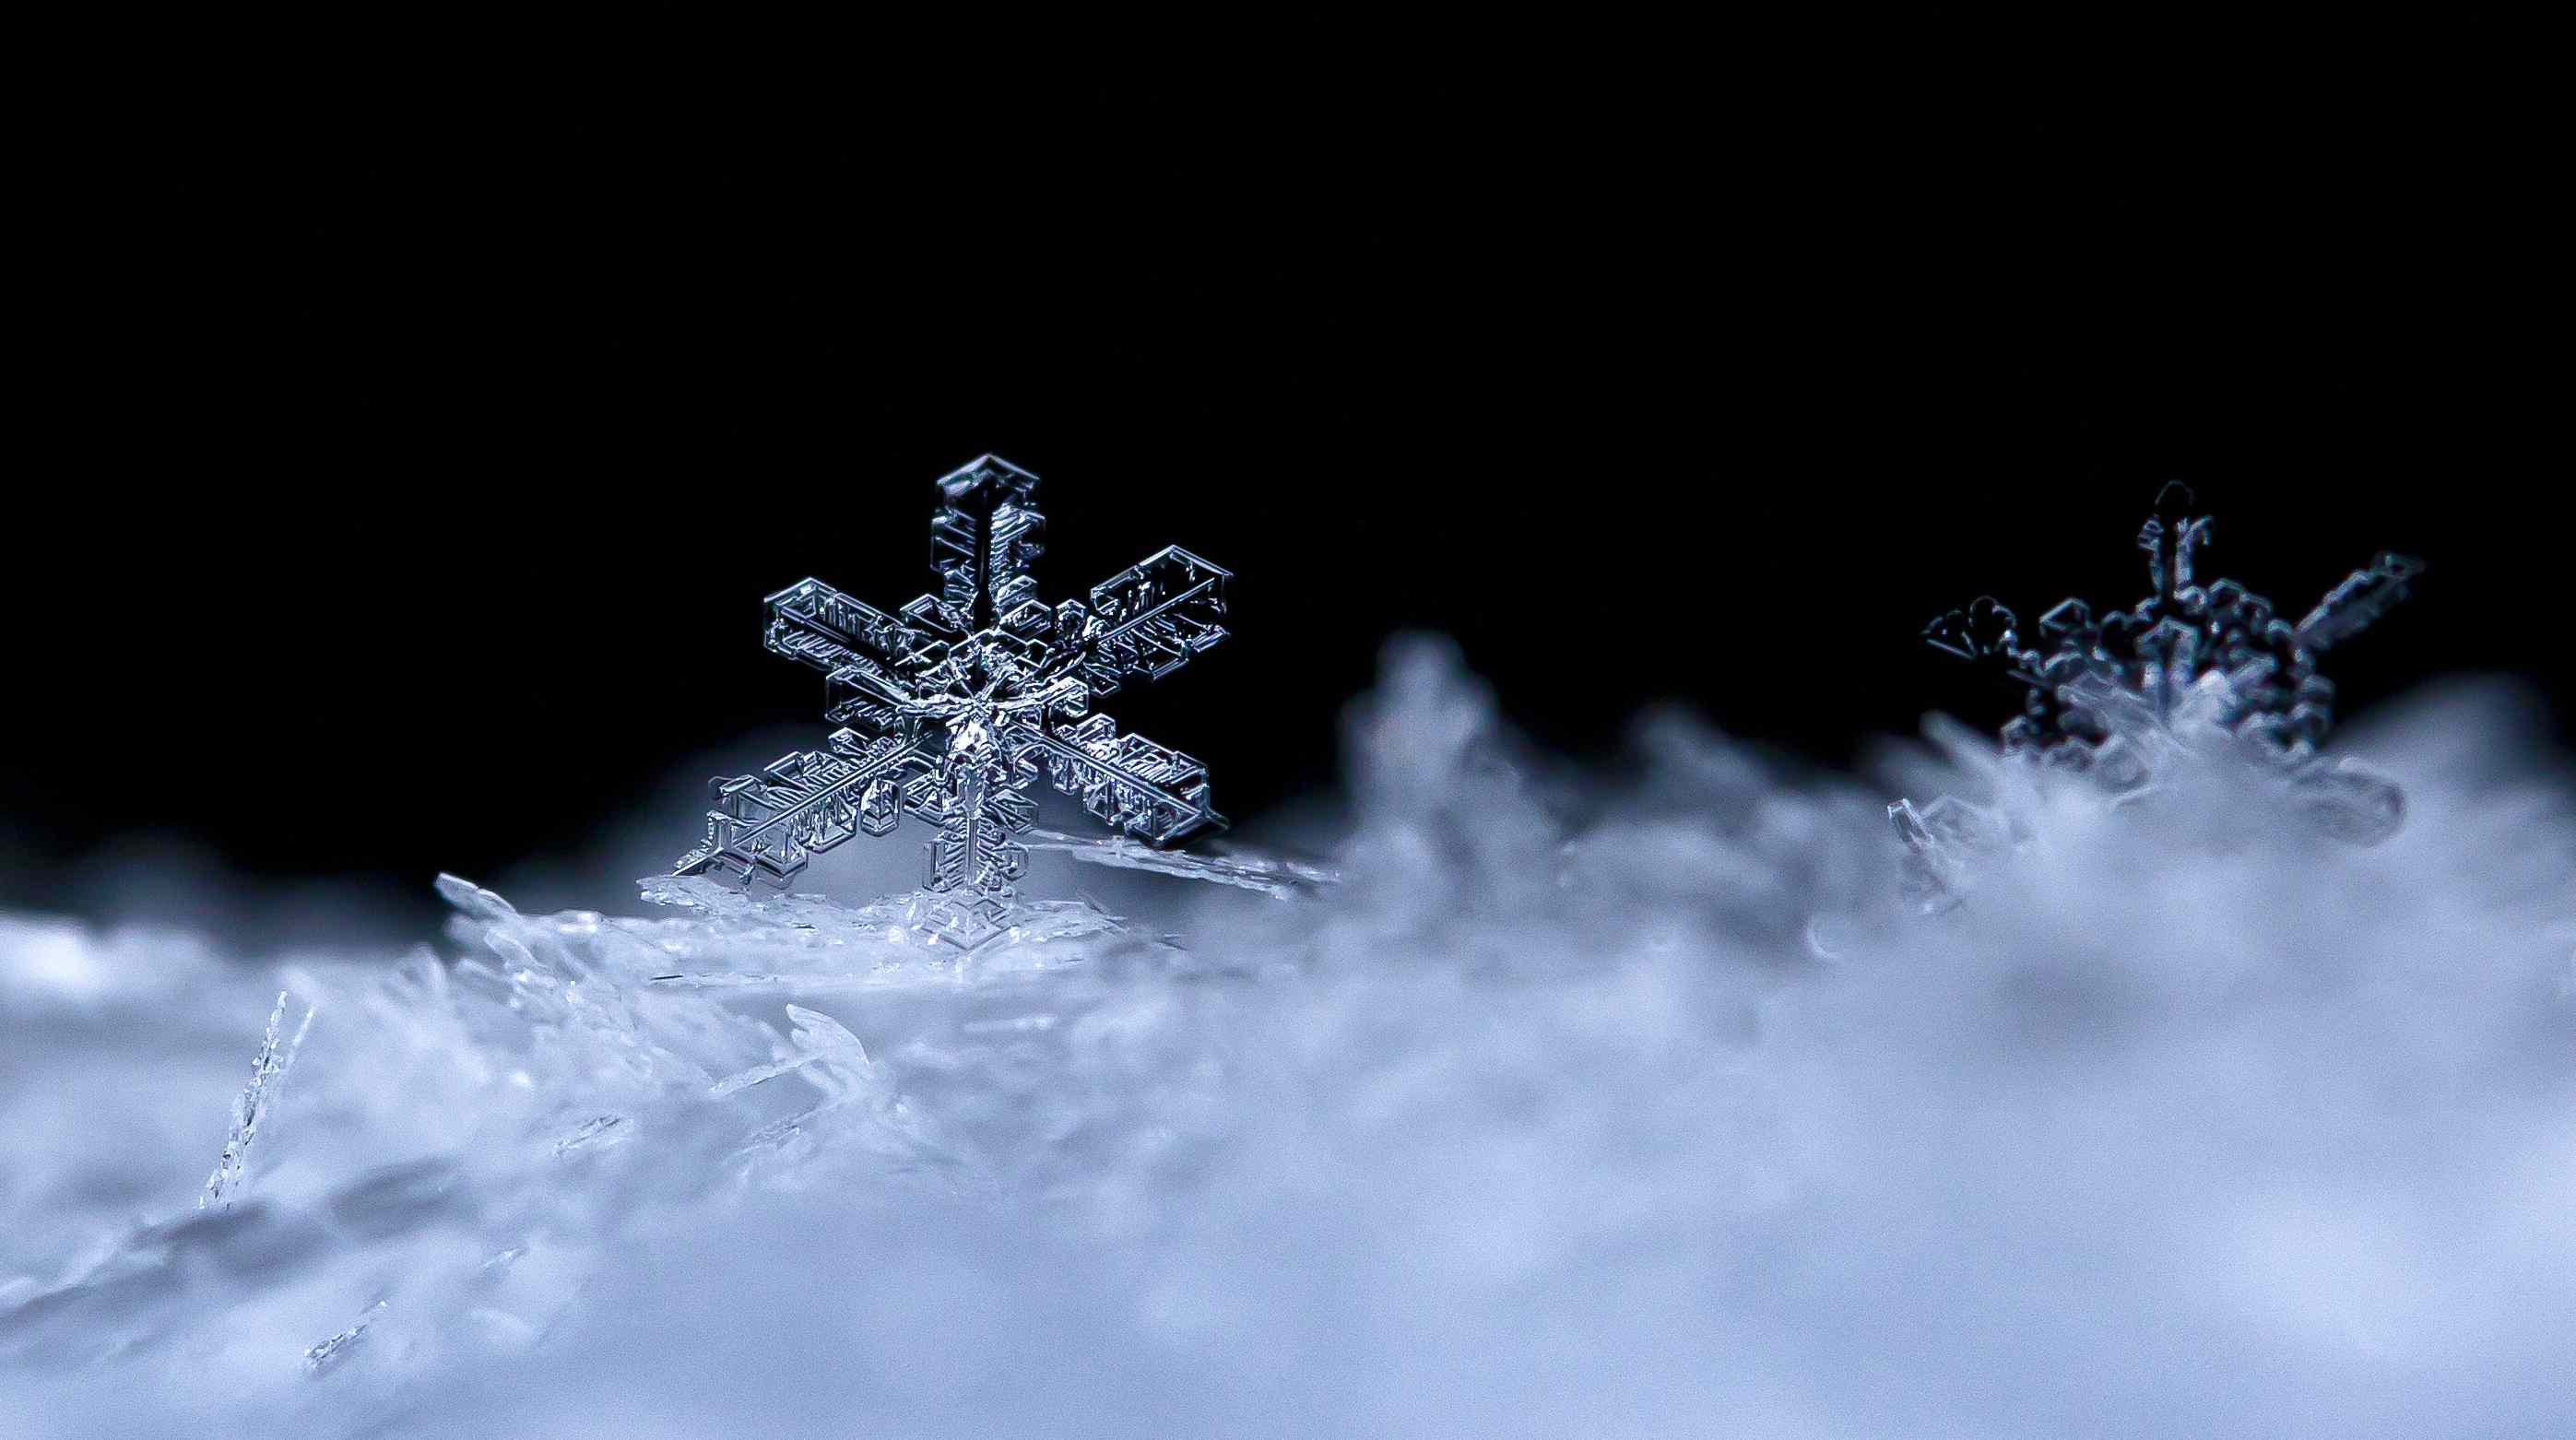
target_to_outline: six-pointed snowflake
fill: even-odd
[[[2325,830],[2361,844],[2385,838],[2402,822],[2404,797],[2394,784],[2349,761],[2328,764],[2317,753],[2331,717],[2332,684],[2316,671],[2319,654],[2366,627],[2405,596],[2419,563],[2389,552],[2347,577],[2295,624],[2277,615],[2268,600],[2232,580],[2195,584],[2195,551],[2210,540],[2211,520],[2194,514],[2189,486],[2166,484],[2139,535],[2153,593],[2133,607],[2097,618],[2083,601],[2067,599],[2039,617],[2037,645],[2027,644],[2016,613],[1989,596],[1932,621],[1923,636],[1936,649],[1989,667],[2026,691],[2022,713],[2001,729],[2005,756],[2033,758],[2050,769],[2088,774],[2125,801],[2153,793],[2157,776],[2184,750],[2206,750],[2212,739],[2284,777]],[[1944,795],[1921,808],[1901,799],[1887,813],[1910,852],[1917,897],[1933,908],[1952,902],[1968,855],[2001,847],[2012,829],[2002,814]]]
[[[2275,614],[2270,601],[2232,580],[2194,584],[2195,551],[2212,538],[2210,518],[2190,514],[2195,498],[2187,485],[2165,485],[2139,536],[2154,593],[2134,607],[2095,619],[2085,602],[2069,598],[2039,617],[2039,646],[2026,646],[2015,613],[1989,596],[1934,620],[1925,630],[1926,643],[1953,655],[1993,667],[2026,689],[2025,711],[2001,732],[2006,753],[2034,751],[2050,766],[2126,771],[2141,722],[2171,724],[2196,706],[2218,725],[2281,764],[2312,758],[2330,721],[2333,687],[2316,669],[2321,652],[2363,629],[2405,596],[2418,562],[2386,552],[2342,582],[2295,625]]]
[[[1031,827],[1037,810],[1027,791],[1041,772],[1104,823],[1157,847],[1226,823],[1209,805],[1206,770],[1194,758],[1117,728],[1089,704],[1132,678],[1160,678],[1224,639],[1226,571],[1179,547],[1166,548],[1091,590],[1088,602],[1042,603],[1029,569],[1042,550],[1035,475],[987,455],[942,478],[932,525],[932,567],[939,587],[889,615],[811,578],[767,597],[766,648],[826,672],[831,733],[826,750],[789,753],[758,774],[716,779],[706,842],[681,859],[676,874],[704,873],[747,889],[786,889],[814,854],[859,834],[888,835],[907,812],[933,826],[926,887],[955,901],[932,909],[926,932],[971,948],[1006,932],[1027,851],[1011,837]]]

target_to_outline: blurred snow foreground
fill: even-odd
[[[1349,726],[1357,812],[1334,857],[1349,879],[1271,897],[1168,884],[1150,925],[1073,901],[972,957],[906,940],[899,910],[656,882],[663,917],[532,916],[459,881],[448,953],[238,962],[212,937],[0,921],[9,1167],[0,1171],[0,1431],[15,1436],[2495,1436],[2576,1434],[2576,804],[2501,690],[2463,690],[2388,717],[2357,746],[2408,790],[2406,827],[2371,849],[2324,837],[2283,791],[2212,769],[2186,804],[2122,804],[1950,728],[1886,755],[1869,785],[1796,775],[1677,716],[1649,719],[1614,776],[1551,767],[1514,740],[1445,645],[1404,643]],[[1880,804],[1885,783],[1964,794],[2009,816],[2016,841],[1955,907],[1920,915]]]

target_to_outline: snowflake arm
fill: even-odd
[[[1134,733],[1119,735],[1109,715],[1097,714],[1049,734],[1031,727],[1021,733],[1058,792],[1078,798],[1089,813],[1105,824],[1159,847],[1203,830],[1223,830],[1228,820],[1210,806],[1207,770],[1197,759]]]
[[[2366,568],[2355,571],[2333,589],[2301,620],[2295,630],[2300,644],[2312,650],[2324,650],[2370,626],[2408,595],[2411,580],[2420,572],[2420,564],[2409,557],[2383,552]]]
[[[815,853],[831,849],[859,833],[884,835],[896,827],[905,774],[929,768],[931,762],[919,749],[891,736],[869,740],[845,728],[831,736],[832,751],[791,752],[756,774],[711,781],[715,807],[707,811],[707,840],[680,860],[675,875],[711,874],[741,886],[785,890]]]
[[[1033,501],[1038,476],[988,454],[940,480],[941,503],[932,521],[932,567],[941,584],[933,605],[946,625],[961,635],[999,626],[1013,630],[1027,618],[1016,613],[1037,602],[1031,567],[1043,551],[1044,518]]]
[[[1221,622],[1226,614],[1225,587],[1231,573],[1176,545],[1163,550],[1092,589],[1088,608],[1072,602],[1058,608],[1057,630],[1080,651],[1082,673],[1095,694],[1113,693],[1125,679],[1161,679],[1228,636]]]

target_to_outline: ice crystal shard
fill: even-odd
[[[2010,840],[2008,821],[1998,812],[1944,794],[1918,810],[1910,800],[1901,799],[1888,807],[1889,818],[1908,851],[1907,896],[1925,912],[1946,909],[1956,903],[1969,865],[1979,857],[2000,849]]]
[[[559,1156],[578,1150],[617,1144],[632,1134],[623,1116],[603,1115],[588,1120],[557,1141],[552,1150]]]
[[[361,1342],[388,1304],[387,1300],[379,1299],[370,1304],[354,1324],[310,1348],[304,1354],[303,1367],[306,1375],[317,1377],[327,1373],[347,1357],[350,1351]]]
[[[2333,687],[2317,670],[2321,653],[2361,631],[2404,597],[2420,565],[2409,558],[2385,552],[2341,582],[2296,624],[2276,614],[2270,601],[2231,579],[2198,584],[2195,562],[2213,534],[2189,487],[2175,481],[2164,486],[2138,536],[2152,593],[2132,607],[2096,617],[2086,602],[2068,598],[2038,617],[2035,635],[2024,631],[2016,613],[1990,596],[1936,618],[1923,632],[1932,647],[1989,668],[2025,690],[2022,713],[2001,728],[2004,753],[2092,777],[2123,798],[2144,795],[2176,753],[2217,737],[2281,775],[2327,833],[2370,844],[2393,832],[2403,817],[2403,797],[2393,784],[2347,761],[2328,765],[2317,753],[2331,718]],[[1915,858],[1915,880],[1929,906],[1945,903],[1964,841],[1959,822],[1974,806],[1935,814],[1902,801],[1888,808],[1892,824]]]
[[[1021,837],[1029,849],[1058,851],[1082,863],[1171,876],[1255,891],[1279,899],[1288,899],[1313,888],[1339,883],[1339,873],[1329,868],[1286,858],[1242,853],[1201,855],[1155,849],[1117,835],[1105,837],[1079,836],[1035,828]]]
[[[839,1022],[819,1012],[791,1004],[784,1008],[795,1025],[789,1038],[796,1052],[787,1058],[729,1076],[711,1087],[709,1094],[719,1098],[784,1075],[812,1067],[818,1085],[837,1096],[863,1091],[873,1067],[862,1043]]]
[[[251,1079],[235,1102],[234,1121],[218,1162],[197,1201],[199,1209],[228,1207],[246,1183],[248,1150],[278,1102],[287,1075],[312,1020],[315,1008],[307,1005],[291,1036],[283,1028],[292,996],[281,991],[266,1026],[263,1043],[254,1060]]]
[[[889,614],[810,578],[768,597],[765,646],[827,675],[827,720],[840,725],[822,750],[790,753],[756,774],[716,779],[706,841],[680,860],[676,875],[706,874],[745,889],[786,890],[812,856],[860,834],[889,835],[906,813],[932,826],[925,888],[944,897],[920,933],[971,947],[1007,933],[1027,851],[1015,838],[1035,823],[1036,805],[1026,791],[1042,774],[1106,825],[1158,848],[1226,822],[1210,805],[1206,770],[1192,757],[1116,727],[1090,704],[1131,679],[1159,679],[1224,639],[1226,571],[1177,546],[1156,553],[1076,599],[1049,606],[1038,598],[1032,568],[1043,547],[1035,475],[987,455],[941,479],[931,526],[935,589]]]

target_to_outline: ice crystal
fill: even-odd
[[[618,922],[656,937],[656,955],[676,963],[721,958],[724,970],[667,969],[646,977],[653,986],[677,989],[770,989],[801,993],[898,989],[954,984],[956,971],[934,958],[942,937],[932,934],[945,898],[924,892],[857,906],[804,894],[761,894],[736,891],[700,876],[650,877],[640,882],[643,898],[687,913],[682,920]],[[1013,904],[996,939],[1007,943],[1008,957],[988,952],[976,962],[994,974],[1045,968],[1057,947],[1089,938],[1119,936],[1127,929],[1119,919],[1089,901],[1022,901]]]
[[[1283,900],[1341,881],[1339,872],[1329,867],[1281,857],[1243,853],[1201,854],[1157,849],[1120,836],[1099,837],[1077,836],[1045,829],[1032,829],[1021,836],[1026,849],[1062,852],[1080,862],[1110,868],[1127,869],[1256,891]]]
[[[1034,824],[1037,806],[1026,792],[1041,773],[1105,824],[1157,847],[1226,823],[1210,806],[1205,768],[1192,757],[1117,727],[1090,705],[1132,679],[1160,679],[1225,638],[1225,569],[1171,546],[1090,590],[1088,601],[1042,602],[1032,572],[1045,520],[1033,501],[1038,476],[987,455],[942,478],[932,524],[932,569],[940,585],[889,615],[809,577],[767,598],[766,648],[827,674],[828,720],[841,724],[824,750],[793,752],[755,774],[715,779],[706,841],[679,861],[678,875],[707,874],[746,889],[786,890],[812,856],[860,834],[889,835],[907,812],[933,826],[925,888],[943,897],[913,924],[921,935],[973,948],[1009,933],[1027,850],[1013,838]]]
[[[1987,668],[2024,689],[2023,710],[2000,731],[2004,755],[2091,778],[2124,802],[2146,797],[2184,752],[2223,751],[2277,773],[2325,831],[2356,843],[2373,843],[2394,832],[2403,817],[2403,795],[2394,784],[2352,763],[2319,759],[2335,690],[2317,668],[2321,653],[2362,630],[2405,597],[2420,564],[2386,551],[2338,584],[2295,624],[2275,612],[2271,602],[2233,579],[2196,583],[2197,552],[2213,538],[2211,518],[2196,514],[2192,489],[2173,481],[2164,486],[2138,536],[2152,593],[2132,607],[2097,616],[2085,601],[2068,598],[2038,617],[2036,637],[2025,633],[2015,612],[1989,595],[1936,618],[1923,632],[1930,646]],[[1889,818],[1912,855],[1917,892],[1931,904],[1951,894],[1961,852],[1995,844],[2000,822],[1980,808],[1947,797],[1919,810],[1907,799],[1888,807]]]
[[[253,1065],[251,1079],[235,1102],[233,1124],[219,1159],[198,1200],[198,1209],[228,1207],[246,1185],[246,1170],[249,1148],[279,1102],[286,1077],[313,1019],[314,1007],[307,1005],[291,1036],[282,1029],[292,997],[282,991],[278,996]]]
[[[842,1092],[864,1085],[873,1068],[862,1043],[839,1022],[819,1012],[791,1004],[784,1008],[795,1025],[790,1037],[796,1053],[780,1061],[746,1070],[718,1082],[708,1091],[718,1098],[810,1066],[824,1067],[819,1073],[833,1075],[832,1086]]]
[[[559,1155],[586,1148],[617,1144],[632,1134],[626,1127],[625,1117],[614,1115],[602,1115],[587,1121],[555,1143],[554,1152]]]
[[[2270,601],[2233,580],[2194,584],[2196,550],[2211,540],[2211,520],[2190,513],[2195,499],[2189,487],[2175,481],[2165,486],[2139,536],[2154,593],[2133,607],[2095,618],[2085,601],[2065,599],[2038,619],[2038,645],[2027,645],[2015,613],[1990,596],[1937,618],[1924,630],[1927,644],[1995,669],[2027,690],[2023,713],[2002,729],[2006,753],[2036,751],[2045,763],[2084,771],[2115,766],[2114,784],[2126,789],[2137,735],[2148,722],[2170,725],[2191,711],[2283,764],[2313,757],[2330,721],[2333,687],[2316,669],[2319,654],[2362,630],[2404,597],[2420,566],[2412,559],[2385,552],[2333,589],[2295,625],[2276,614]]]
[[[349,1352],[362,1341],[379,1316],[386,1308],[388,1301],[380,1298],[369,1305],[354,1324],[306,1350],[303,1363],[306,1374],[317,1377],[326,1373],[346,1358]]]

